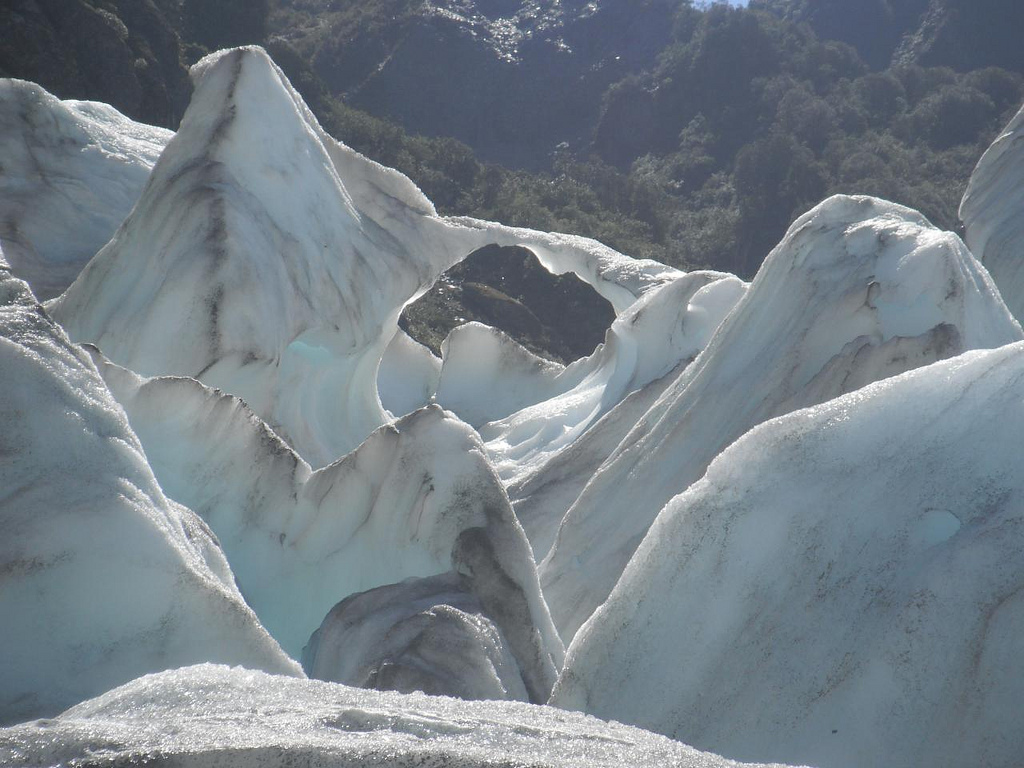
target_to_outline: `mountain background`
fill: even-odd
[[[0,26],[9,31],[0,52],[0,75],[35,80],[60,97],[104,100],[134,118],[174,129],[189,99],[188,65],[208,51],[251,42],[264,45],[307,100],[329,132],[365,154],[410,176],[445,213],[473,215],[511,224],[592,236],[634,257],[649,257],[684,268],[711,267],[751,277],[793,218],[833,192],[877,195],[918,209],[940,228],[958,229],[957,208],[972,167],[1024,97],[1024,53],[1015,34],[1024,24],[1024,6],[1015,0],[750,0],[748,8],[667,0],[277,0],[11,0],[0,9]],[[463,276],[447,281],[447,295],[427,297],[406,320],[436,349],[446,323],[493,317],[462,296]],[[503,266],[493,276],[474,270],[471,281],[500,293],[501,309],[538,316],[528,303],[540,289],[512,291]],[[560,342],[535,347],[554,357]]]

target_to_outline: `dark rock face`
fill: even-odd
[[[10,0],[0,6],[0,29],[4,29],[4,43],[0,50],[0,75],[34,81],[59,97],[97,100],[109,103],[133,119],[175,129],[188,102],[190,87],[187,72],[181,60],[179,38],[168,19],[173,17],[174,3],[164,0],[162,5],[151,0]]]
[[[442,341],[452,329],[463,323],[475,320],[499,329],[536,354],[565,363],[590,354],[603,339],[605,332],[614,319],[614,311],[609,303],[573,274],[553,275],[542,266],[532,252],[525,248],[488,246],[477,251],[444,274],[427,294],[405,309],[400,324],[409,334],[438,353]]]
[[[574,147],[588,143],[604,89],[625,76],[650,66],[669,40],[672,18],[681,0],[646,0],[585,2],[581,0],[512,2],[508,0],[440,0],[419,4],[391,0],[378,11],[356,10],[359,0],[339,0],[319,11],[333,23],[328,37],[311,25],[306,29],[277,27],[300,49],[313,50],[314,69],[335,94],[343,94],[352,105],[393,120],[418,133],[454,137],[470,145],[481,158],[514,167],[542,167],[560,142]],[[271,23],[283,24],[280,12]]]

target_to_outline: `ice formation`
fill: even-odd
[[[987,268],[998,287],[1008,307],[1018,320],[1024,322],[1024,203],[1020,190],[1024,169],[1024,108],[1010,122],[980,160],[972,175],[960,207],[960,217],[964,224],[966,242],[972,252]]]
[[[357,450],[316,472],[238,399],[185,377],[143,378],[107,361],[93,348],[96,363],[141,440],[154,471],[167,495],[201,514],[222,543],[244,596],[271,633],[295,659],[327,614],[343,597],[407,578],[433,576],[478,553],[492,553],[492,568],[500,573],[507,605],[520,605],[517,621],[538,631],[514,646],[518,658],[536,670],[537,690],[550,689],[564,654],[543,600],[529,544],[474,431],[437,405],[424,408],[374,432]]]
[[[85,264],[105,245],[135,203],[159,155],[172,135],[170,131],[134,122],[104,103],[59,100],[34,83],[3,78],[0,82],[0,245],[15,274],[29,283],[37,297],[48,299],[62,292],[73,281]]]
[[[1024,429],[1024,342],[994,350],[969,352],[760,425],[723,452],[699,481],[665,507],[611,595],[575,638],[552,702],[645,727],[734,758],[804,762],[826,768],[877,765],[926,766],[1013,766],[1024,752],[1020,715],[1024,681],[1017,672],[1024,649],[1024,483],[1018,450]]]
[[[386,419],[374,386],[378,365],[392,334],[381,329],[396,318],[403,301],[429,279],[434,269],[424,254],[439,248],[425,227],[410,227],[404,213],[430,222],[431,205],[407,179],[350,153],[344,158],[270,59],[259,49],[241,49],[209,56],[193,68],[195,93],[179,129],[158,162],[135,209],[115,236],[50,309],[75,340],[96,343],[111,359],[145,375],[175,374],[192,376],[241,396],[310,462],[320,467],[351,449]],[[442,254],[441,258],[453,261],[462,254]]]
[[[422,579],[411,579],[348,597],[332,609],[303,652],[303,668],[312,678],[379,690],[416,691],[471,700],[532,700],[518,664],[501,627],[502,618],[512,618],[507,627],[511,632],[534,631],[530,626],[519,627],[520,612],[505,613],[501,604],[502,592],[497,593],[498,600],[481,600],[474,592],[475,575],[452,572]],[[531,697],[544,704],[551,691],[546,685]],[[494,619],[489,616],[484,601],[499,609]],[[495,580],[480,579],[485,588]]]
[[[193,513],[165,498],[125,417],[89,360],[41,310],[25,283],[14,278],[0,256],[0,478],[0,581],[3,651],[0,655],[0,723],[56,714],[64,708],[145,673],[210,660],[293,674],[300,672],[265,631],[236,589],[228,564],[208,528]]]
[[[996,347],[1022,338],[1021,329],[1005,307],[990,277],[955,235],[934,229],[918,212],[870,197],[832,197],[795,221],[780,244],[771,252],[745,295],[698,358],[666,390],[595,473],[564,518],[551,551],[541,566],[542,585],[558,629],[567,643],[590,614],[603,602],[661,507],[700,477],[713,458],[738,437],[764,420],[841,395],[876,380],[971,349]]]
[[[533,472],[523,474],[508,484],[507,489],[517,515],[529,538],[538,563],[546,557],[554,541],[559,526],[566,513],[591,478],[616,447],[666,389],[693,360],[685,359],[666,374],[627,396],[572,443],[551,455]]]
[[[283,765],[315,765],[327,768],[442,766],[454,768],[506,765],[551,766],[555,768],[620,768],[624,766],[672,766],[676,768],[741,768],[738,764],[638,729],[552,708],[513,702],[473,702],[441,697],[369,691],[324,682],[299,680],[209,664],[142,678],[66,712],[55,720],[28,723],[0,731],[0,763],[9,768],[88,764],[121,765],[156,762],[187,768],[273,768]]]
[[[438,387],[441,370],[441,361],[427,348],[399,329],[394,335],[384,352],[377,375],[377,388],[382,404],[387,411],[396,416],[405,415],[430,403]]]
[[[621,310],[650,288],[679,277],[678,271],[653,262],[634,261],[591,240],[515,229],[483,221],[438,217],[431,203],[405,176],[376,164],[327,136],[288,80],[260,48],[245,48],[213,54],[192,68],[195,92],[179,129],[160,158],[134,210],[115,235],[65,293],[48,306],[76,341],[97,344],[110,359],[144,375],[187,375],[240,396],[312,465],[322,467],[357,446],[369,433],[389,420],[376,388],[380,362],[395,335],[400,308],[428,288],[443,270],[488,243],[525,245],[552,271],[578,273]],[[420,354],[422,374],[429,374],[430,363]],[[397,402],[414,405],[407,391]]]

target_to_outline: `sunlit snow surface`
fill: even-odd
[[[300,681],[237,669],[206,665],[145,677],[77,707],[54,720],[31,723],[0,731],[0,763],[9,768],[39,768],[56,765],[127,765],[166,764],[182,768],[250,768],[291,765],[357,768],[370,765],[403,768],[481,768],[488,766],[552,766],[556,768],[640,767],[723,768],[737,764],[641,730],[551,708],[510,702],[468,702],[450,698],[375,692],[315,681]]]
[[[38,298],[46,299],[63,292],[85,265],[108,241],[137,200],[155,162],[173,134],[167,130],[133,122],[105,103],[59,100],[35,84],[17,80],[0,80],[0,246],[15,274],[29,283]]]
[[[1019,660],[1024,657],[1024,482],[1019,459],[1024,425],[1024,342],[994,350],[967,353],[758,426],[718,456],[702,479],[664,508],[609,598],[576,636],[552,702],[645,727],[728,756],[836,766],[1018,766],[1024,751],[1021,711],[1024,689]]]

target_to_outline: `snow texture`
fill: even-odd
[[[104,103],[59,100],[34,83],[0,78],[0,154],[3,164],[0,174],[0,245],[15,275],[27,281],[37,296],[46,300],[66,290],[88,260],[106,244],[136,202],[156,160],[172,136],[170,131],[134,122]]]
[[[437,406],[426,407],[374,432],[357,450],[316,472],[238,399],[181,376],[145,379],[107,361],[92,348],[98,368],[126,412],[166,493],[200,514],[221,541],[244,596],[271,633],[295,659],[332,607],[349,595],[412,577],[426,577],[449,571],[454,564],[472,568],[477,559],[502,584],[504,604],[515,610],[526,635],[510,639],[522,666],[529,668],[536,697],[546,698],[565,654],[540,592],[532,551],[474,430]]]
[[[245,48],[211,54],[192,69],[195,92],[177,133],[167,145],[130,217],[66,292],[48,307],[76,341],[96,344],[112,360],[144,375],[187,375],[241,397],[314,467],[324,466],[355,447],[389,419],[377,390],[378,367],[397,330],[400,309],[426,290],[446,268],[489,243],[529,246],[548,269],[579,274],[621,310],[648,290],[678,277],[680,272],[651,261],[635,261],[589,239],[522,230],[471,219],[445,219],[405,176],[372,162],[326,135],[296,91],[260,48]],[[417,402],[414,393],[395,391],[394,377],[385,375],[385,394],[399,411]],[[420,381],[427,386],[432,365],[420,354]]]
[[[53,713],[145,673],[202,661],[217,661],[300,675],[242,600],[225,559],[210,530],[193,513],[165,498],[125,417],[88,359],[42,311],[25,283],[13,277],[0,256],[0,500],[0,611],[4,649],[0,657],[0,724]]]
[[[1007,306],[1019,321],[1024,322],[1024,196],[1021,192],[1021,181],[1024,176],[1024,108],[1010,122],[980,160],[972,175],[960,207],[959,215],[964,224],[966,242],[973,253],[987,268],[999,289]]]
[[[700,478],[713,458],[742,434],[767,419],[844,394],[873,381],[976,348],[990,348],[1016,341],[1024,336],[1000,298],[991,278],[955,235],[935,229],[921,215],[901,206],[872,198],[839,196],[830,198],[799,218],[766,260],[747,292],[700,355],[666,390],[595,473],[563,519],[554,545],[541,566],[542,586],[556,624],[566,643],[609,593],[664,503]]]
[[[40,768],[58,765],[132,765],[158,763],[183,768],[274,768],[285,765],[313,765],[328,768],[361,768],[368,765],[396,768],[481,768],[499,766],[550,766],[554,768],[620,768],[624,766],[671,766],[675,768],[727,768],[737,764],[641,730],[551,708],[515,702],[470,702],[441,697],[367,691],[324,682],[298,680],[206,664],[142,678],[52,719],[0,730],[0,763],[10,768]]]
[[[1024,342],[994,350],[969,352],[760,425],[717,457],[705,476],[664,508],[609,598],[576,636],[552,702],[646,727],[731,757],[806,762],[826,768],[879,765],[1012,767],[1020,764],[1024,741],[1020,720],[1024,681],[1018,671],[1024,648],[1024,489],[1018,454],[1024,427]]]
[[[472,578],[453,572],[423,579],[411,579],[347,597],[330,612],[303,652],[303,667],[310,677],[359,687],[452,696],[469,700],[499,699],[530,700],[520,669],[497,622],[492,620],[474,592]],[[513,632],[522,630],[514,623],[508,628]]]

